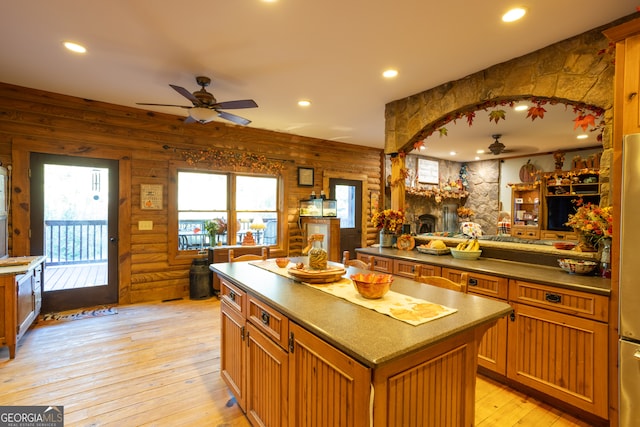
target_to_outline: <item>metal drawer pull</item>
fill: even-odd
[[[230,299],[234,302],[235,302],[236,294],[233,290],[230,290],[228,295]]]
[[[545,300],[552,303],[561,303],[562,301],[562,296],[557,294],[547,293],[545,293]]]
[[[478,280],[474,278],[469,278],[468,281],[468,285],[471,286],[477,286],[478,284]]]
[[[263,310],[261,314],[261,319],[263,324],[267,326],[269,325],[270,319],[270,314]]]

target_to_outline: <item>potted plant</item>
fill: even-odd
[[[405,215],[403,211],[390,209],[388,209],[381,211],[376,211],[372,217],[372,222],[375,227],[379,229],[380,233],[380,247],[391,247],[393,243],[393,236],[397,235],[401,232],[405,219]]]

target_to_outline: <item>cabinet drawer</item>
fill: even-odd
[[[248,297],[248,318],[250,322],[279,345],[286,350],[288,346],[288,318],[259,300],[252,296]]]
[[[578,240],[577,235],[572,232],[552,231],[546,230],[542,230],[540,239],[545,240]]]
[[[509,289],[509,300],[511,301],[553,310],[556,311],[575,315],[581,317],[605,322],[608,321],[608,297],[589,293],[560,288],[539,284],[516,280],[510,280]]]
[[[435,276],[441,276],[441,267],[420,263],[419,263],[397,259],[393,261],[393,274],[413,279],[415,275],[416,266],[422,266],[422,275]]]
[[[539,229],[533,229],[513,227],[512,228],[511,236],[522,238],[539,239],[540,235],[540,233]]]
[[[242,290],[233,284],[226,280],[222,279],[220,281],[221,286],[220,289],[220,299],[227,302],[229,306],[233,308],[241,314],[246,318],[247,293]]]
[[[376,256],[372,256],[373,263],[373,267],[374,271],[377,271],[386,273],[393,274],[393,260],[390,258],[380,257]]]
[[[468,276],[468,292],[472,294],[482,295],[505,300],[507,299],[508,289],[508,279],[474,272],[467,272]],[[442,276],[459,283],[461,274],[465,272],[463,271],[446,268],[442,268]]]

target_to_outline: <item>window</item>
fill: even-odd
[[[174,237],[170,235],[169,244],[177,249],[176,256],[187,251],[202,250],[212,245],[230,245],[241,244],[250,232],[256,245],[277,245],[280,213],[278,209],[279,204],[280,181],[279,177],[180,169],[175,167],[176,183],[174,187],[176,204],[175,212],[170,205],[169,218],[170,224],[178,224]],[[207,223],[214,223],[216,231],[212,241],[207,230]]]

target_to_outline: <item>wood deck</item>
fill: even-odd
[[[108,266],[106,262],[104,263],[78,264],[70,265],[57,265],[53,266],[45,265],[44,279],[44,291],[52,291],[106,285],[108,278]]]
[[[0,405],[64,405],[65,426],[190,426],[249,427],[249,422],[237,405],[230,402],[230,394],[220,375],[220,301],[215,298],[205,300],[183,300],[120,306],[116,315],[61,322],[41,322],[26,334],[18,346],[16,359],[10,361],[7,347],[0,347]],[[519,392],[478,375],[476,399],[476,427],[532,426],[584,427],[588,424]]]

